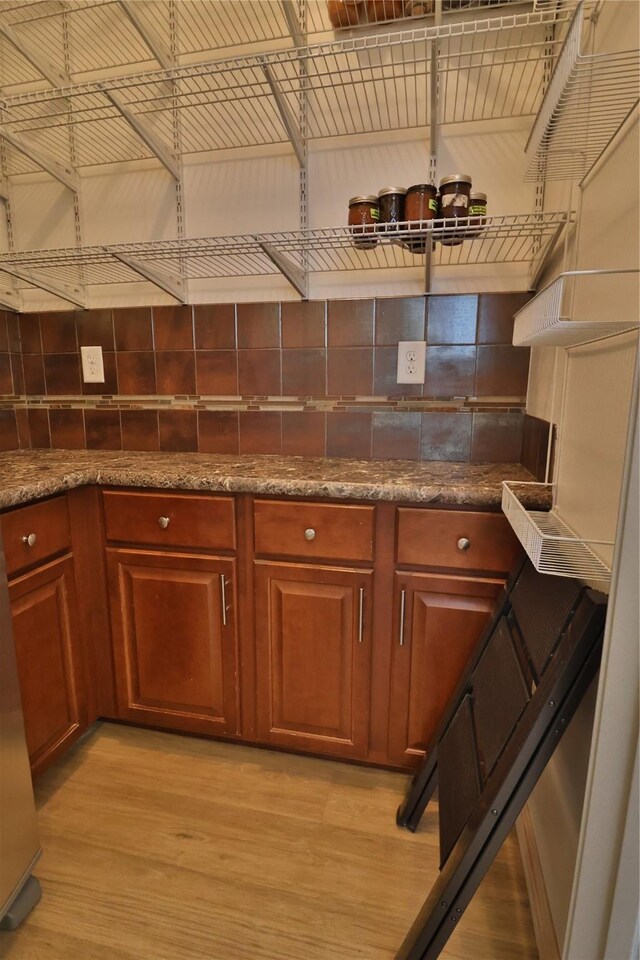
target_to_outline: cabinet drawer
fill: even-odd
[[[507,520],[502,514],[407,508],[398,508],[398,534],[397,563],[415,566],[430,566],[468,570],[492,571],[505,573],[509,572],[520,555],[521,547]]]
[[[166,546],[199,549],[234,550],[236,545],[233,498],[139,492],[105,491],[103,495],[107,540],[155,546]]]
[[[373,560],[374,507],[279,501],[255,501],[254,508],[256,554],[260,555],[362,561]]]
[[[68,509],[66,497],[60,497],[52,500],[36,503],[5,514],[0,518],[8,576],[71,548],[71,539]]]

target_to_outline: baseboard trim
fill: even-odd
[[[538,952],[539,960],[560,960],[559,948],[550,908],[531,816],[528,805],[526,804],[516,822],[516,829],[520,848]]]

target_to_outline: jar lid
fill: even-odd
[[[482,192],[475,192],[475,191],[470,194],[470,200],[480,200],[487,201],[487,194]]]
[[[452,183],[458,182],[467,183],[471,186],[472,182],[471,175],[462,173],[457,173],[445,177],[440,180],[440,187]]]
[[[407,189],[402,187],[385,187],[378,191],[378,198],[386,195],[395,194],[405,195],[407,193]]]
[[[424,190],[432,190],[437,193],[437,189],[434,184],[426,183],[422,184],[415,184],[411,186],[407,189],[407,192],[411,191]]]
[[[349,207],[350,206],[357,203],[373,203],[377,204],[378,200],[377,195],[363,195],[359,196],[355,196],[350,199],[348,203]]]

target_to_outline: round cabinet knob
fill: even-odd
[[[158,522],[159,526],[163,529],[165,529],[169,526],[170,520],[170,518],[165,516],[161,516],[158,518]]]
[[[37,537],[35,533],[31,533],[26,535],[21,538],[23,543],[30,547],[34,546],[37,540]]]
[[[465,537],[461,537],[457,542],[457,548],[461,551],[465,551],[469,549],[471,544],[469,539]]]
[[[313,541],[316,536],[316,531],[312,528],[307,528],[304,532],[304,538],[308,541]]]

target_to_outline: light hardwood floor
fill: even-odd
[[[396,829],[394,816],[408,779],[400,774],[109,724],[100,724],[68,756],[41,778],[36,788],[43,857],[36,871],[43,888],[43,899],[18,931],[0,934],[0,955],[7,960],[375,960],[391,960],[437,875],[438,839],[436,809],[427,811],[416,835]],[[442,955],[445,960],[535,960],[537,955],[515,832],[508,840]]]

